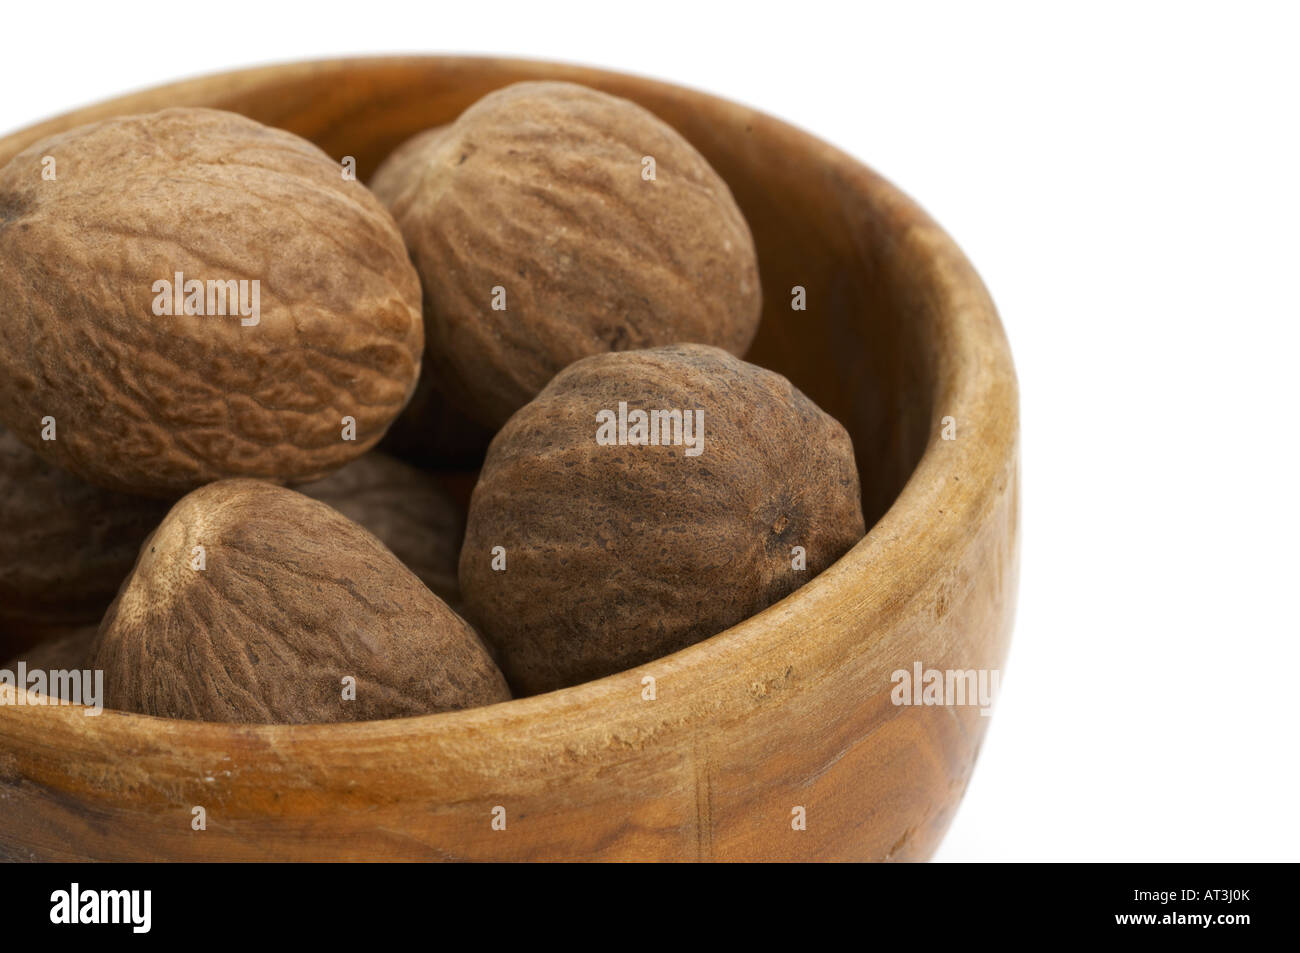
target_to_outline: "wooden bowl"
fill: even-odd
[[[0,139],[0,163],[43,136],[104,117],[188,104],[232,110],[303,135],[337,158],[353,155],[364,178],[395,145],[421,129],[450,121],[487,91],[524,79],[570,79],[638,101],[681,131],[728,181],[756,236],[766,308],[750,360],[780,371],[845,424],[855,441],[869,534],[839,562],[776,606],[702,643],[637,669],[557,692],[463,712],[362,724],[254,727],[166,720],[111,711],[89,718],[79,708],[18,707],[8,685],[0,709],[0,856],[19,859],[713,859],[924,859],[934,851],[965,789],[988,721],[977,708],[894,705],[891,674],[900,669],[1000,669],[1008,647],[1018,568],[1018,397],[1013,366],[1002,328],[984,286],[956,246],[916,205],[858,161],[793,127],[742,106],[663,83],[568,65],[484,58],[408,57],[341,60],[256,68],[167,85],[65,115]],[[791,310],[791,288],[806,288],[807,311]],[[655,677],[656,699],[642,699],[646,675]],[[942,439],[945,417],[955,418],[956,440]],[[193,830],[196,806],[206,813],[206,830]]]

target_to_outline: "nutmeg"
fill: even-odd
[[[762,303],[757,260],[751,233],[725,182],[679,133],[638,104],[578,84],[524,81],[487,95],[448,126],[428,131],[396,150],[370,183],[398,221],[422,279],[428,356],[439,388],[462,409],[497,428],[570,362],[593,354],[681,342],[711,343],[742,356],[756,332]]]
[[[747,363],[719,349],[695,344],[588,357],[569,366],[511,419],[493,441],[472,498],[459,575],[467,612],[498,649],[502,667],[516,691],[534,694],[634,667],[714,635],[775,603],[831,565],[865,534],[853,447],[844,428],[780,375]]]
[[[5,653],[7,640],[20,641],[15,633],[92,622],[97,624],[132,567],[141,544],[169,509],[163,502],[96,488],[47,460],[45,448],[33,450],[0,425],[0,658]]]
[[[178,107],[151,114],[108,119],[45,138],[0,168],[0,395],[0,420],[31,447],[44,440],[51,461],[105,488],[173,499],[211,480],[243,476],[290,482],[320,478],[374,446],[410,397],[419,373],[423,340],[419,281],[392,217],[363,184],[345,179],[341,167],[307,140],[224,111]]]
[[[230,722],[290,723],[355,721],[423,714],[488,704],[510,698],[506,683],[473,629],[431,592],[371,534],[326,505],[290,490],[258,481],[230,480],[211,484],[182,498],[143,547],[136,567],[102,623],[94,665],[104,670],[106,706],[161,716]]]

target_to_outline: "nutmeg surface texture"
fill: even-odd
[[[747,363],[720,349],[701,345],[676,345],[655,349],[598,355],[578,361],[556,376],[539,396],[515,414],[493,441],[471,501],[459,576],[468,614],[499,650],[502,666],[515,691],[527,694],[555,689],[631,668],[710,637],[775,603],[833,563],[865,534],[853,447],[844,428],[780,375]]]
[[[588,355],[686,342],[715,345],[742,356],[755,335],[762,305],[757,259],[751,232],[727,185],[698,151],[670,126],[636,103],[583,86],[560,82],[522,82],[484,96],[449,125],[424,132],[396,150],[370,183],[399,223],[422,280],[428,359],[446,397],[485,423],[498,428],[570,363]]]
[[[419,373],[423,341],[419,280],[390,213],[360,182],[346,180],[339,165],[308,140],[225,111],[174,107],[155,113],[108,119],[51,136],[29,147],[0,169],[0,421],[31,446],[46,440],[48,455],[62,467],[101,487],[174,500],[191,489],[228,476],[287,481],[321,478],[376,444],[410,397]],[[340,439],[350,421],[356,436]]]
[[[211,484],[182,498],[142,548],[138,563],[101,625],[94,665],[103,669],[107,706],[166,717],[228,722],[281,723],[357,721],[416,715],[488,704],[511,697],[505,682],[473,628],[451,610],[371,534],[321,502],[261,481],[231,480]]]

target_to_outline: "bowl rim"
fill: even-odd
[[[539,73],[538,78],[633,84],[738,116],[760,117],[773,131],[833,167],[839,174],[884,196],[908,237],[924,244],[934,290],[945,302],[932,310],[948,345],[936,351],[928,443],[897,496],[865,536],[836,562],[777,603],[707,639],[634,668],[566,688],[464,710],[370,721],[299,724],[250,724],[173,719],[105,708],[97,717],[85,718],[83,705],[47,706],[86,726],[73,730],[84,737],[98,731],[118,737],[155,738],[161,733],[180,748],[223,749],[232,737],[276,747],[316,750],[322,762],[352,757],[353,747],[417,735],[480,733],[563,716],[565,712],[598,710],[626,697],[627,679],[653,667],[656,677],[717,668],[733,654],[750,655],[779,640],[783,621],[831,608],[833,594],[847,581],[892,575],[881,568],[906,563],[917,541],[906,536],[910,511],[936,505],[954,515],[949,525],[957,528],[983,510],[1003,461],[1018,452],[1018,400],[1015,372],[1003,329],[983,283],[956,244],[913,200],[853,156],[792,124],[732,100],[687,87],[631,73],[543,59],[429,54],[343,57],[295,61],[229,70],[165,83],[82,107],[2,135],[0,141],[30,143],[59,130],[117,112],[115,106],[149,98],[178,98],[215,79],[249,90],[264,82],[331,71],[404,66],[491,67]],[[980,436],[999,453],[948,453],[940,446],[939,423],[946,415],[980,420]],[[0,686],[0,719],[8,707],[23,707],[8,684]],[[956,470],[969,479],[963,487],[952,487]]]

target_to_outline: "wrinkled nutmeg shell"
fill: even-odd
[[[290,490],[255,481],[238,480],[213,483],[181,499],[142,549],[138,563],[101,626],[94,667],[104,669],[106,706],[161,716],[227,722],[286,723],[357,721],[406,716],[484,705],[508,699],[510,690],[473,629],[432,593],[373,536],[326,505]],[[355,678],[355,700],[343,699],[344,678]],[[194,569],[197,546],[204,547],[206,569]]]
[[[516,413],[495,439],[472,497],[459,574],[468,615],[497,647],[503,669],[517,693],[537,693],[622,671],[707,638],[778,601],[838,559],[865,534],[858,479],[850,438],[845,429],[781,376],[747,363],[717,348],[684,345],[586,358],[558,374],[536,399]],[[704,410],[701,454],[686,456],[685,446],[598,445],[596,416],[605,409],[617,414],[620,400],[632,410]],[[505,571],[493,570],[494,547],[504,548]],[[794,547],[805,548],[806,570],[794,569]]]
[[[464,529],[464,509],[447,494],[433,475],[378,452],[371,452],[322,480],[296,488],[307,497],[324,502],[374,535],[438,596],[454,608],[460,600],[457,576],[459,551]]]
[[[571,83],[526,81],[485,96],[449,126],[427,131],[398,149],[377,172],[370,184],[395,215],[420,274],[424,293],[427,353],[439,386],[450,399],[488,425],[499,426],[568,364],[587,355],[695,341],[744,354],[756,332],[761,308],[761,290],[752,235],[726,184],[682,136],[644,108],[626,100]],[[643,178],[645,156],[654,160],[654,179]]]
[[[45,460],[42,452],[31,449],[5,428],[0,426],[0,650],[7,632],[32,627],[65,626],[99,621],[131,569],[141,544],[167,513],[166,503],[104,490],[91,485]]]
[[[339,164],[301,137],[219,110],[184,108],[99,122],[49,137],[17,155],[0,172],[0,418],[33,447],[43,418],[54,417],[58,436],[45,450],[59,465],[100,486],[173,499],[190,489],[222,477],[251,476],[278,481],[319,479],[376,444],[409,397],[419,373],[423,339],[418,278],[390,214],[360,182],[344,180]],[[220,310],[216,282],[244,282],[249,312],[256,280],[260,315],[243,317],[235,294],[225,314],[154,314],[168,296],[155,285],[178,274],[204,284],[194,303]],[[356,420],[356,440],[342,440],[345,415]],[[54,179],[42,178],[42,157],[54,158]]]

